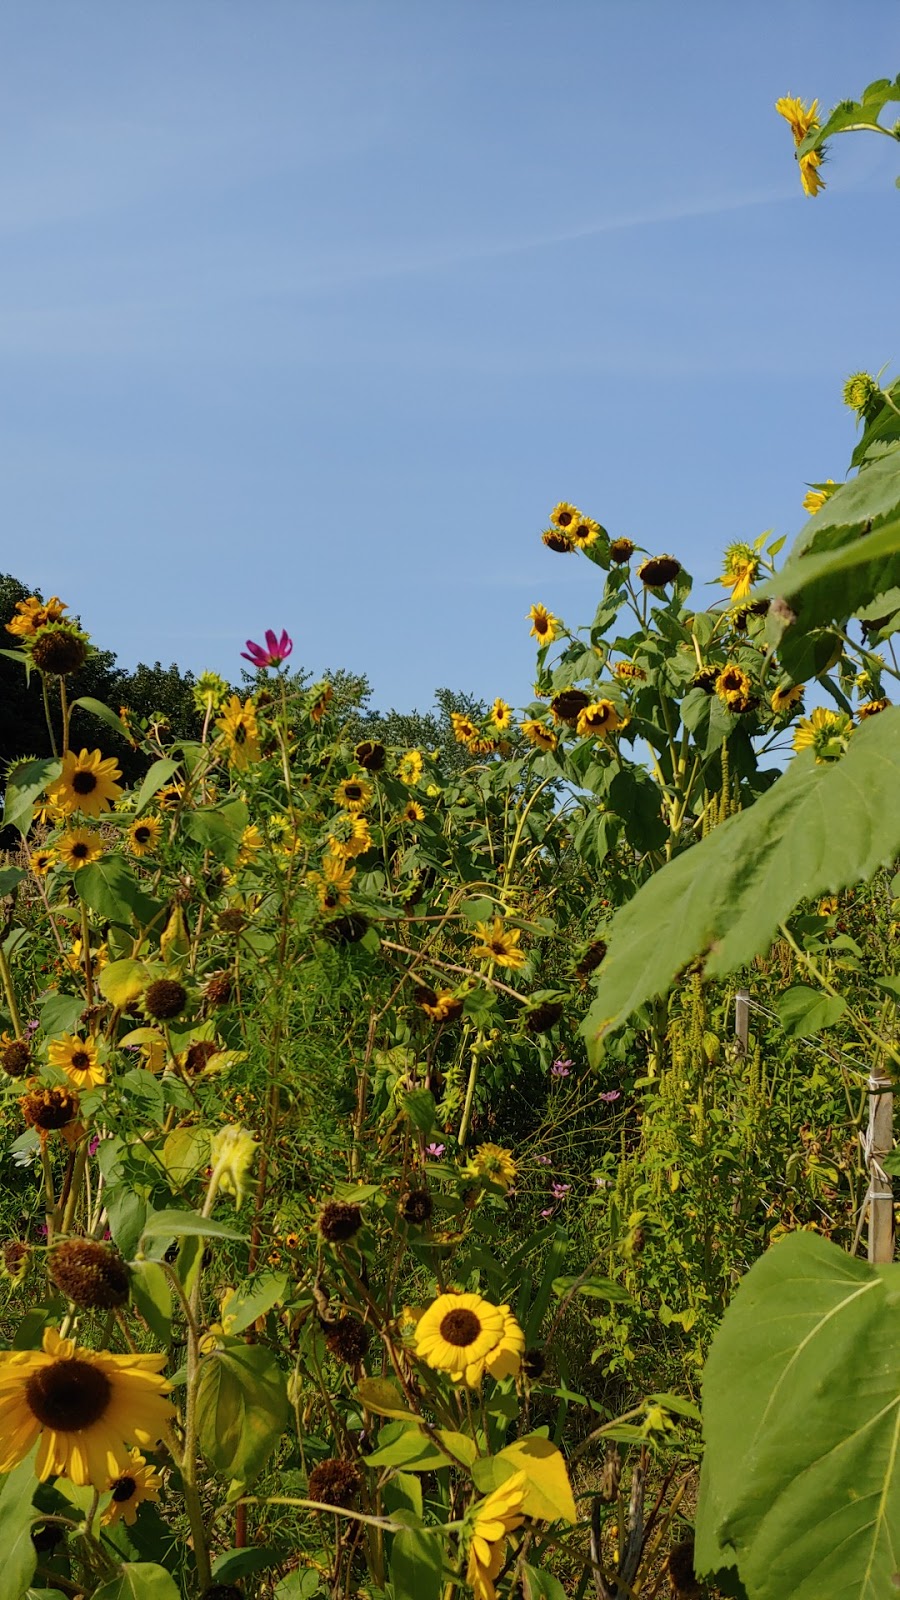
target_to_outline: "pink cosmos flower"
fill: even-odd
[[[246,642],[247,650],[241,652],[242,658],[246,659],[259,669],[266,669],[270,667],[277,667],[292,653],[293,641],[283,628],[280,639],[271,628],[265,634],[266,648],[248,639]]]
[[[620,1098],[621,1091],[616,1089],[611,1091],[602,1092],[597,1096],[600,1100],[607,1103],[611,1103]]]
[[[446,1146],[441,1143],[431,1143],[426,1146],[426,1154],[436,1159],[438,1159],[444,1155]]]
[[[572,1061],[567,1058],[561,1058],[553,1062],[550,1071],[552,1077],[559,1078],[565,1078],[571,1075]]]
[[[551,1193],[555,1199],[562,1199],[570,1190],[571,1185],[556,1181],[551,1184]]]

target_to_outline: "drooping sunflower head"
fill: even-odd
[[[805,689],[805,684],[784,684],[775,688],[770,697],[770,705],[772,710],[779,715],[792,707],[801,700]]]
[[[879,714],[888,708],[891,703],[887,697],[883,696],[858,705],[856,712],[857,718],[861,721]]]
[[[348,1313],[333,1323],[328,1324],[325,1334],[326,1348],[333,1357],[349,1366],[356,1366],[365,1358],[371,1343],[371,1335],[367,1326],[356,1317]]]
[[[572,727],[576,725],[579,714],[590,702],[590,696],[580,689],[565,689],[556,695],[550,703],[550,709],[555,722],[565,724]]]
[[[130,1280],[126,1263],[115,1249],[92,1239],[69,1239],[54,1247],[48,1258],[48,1273],[52,1281],[70,1301],[80,1308],[110,1310],[123,1306],[129,1298]]]
[[[558,635],[561,627],[560,621],[541,604],[534,604],[530,609],[527,617],[531,622],[530,635],[536,638],[540,647],[548,645],[554,642]]]
[[[415,993],[416,1002],[426,1014],[435,1022],[441,1022],[453,1020],[461,1014],[464,1000],[449,989],[440,989],[436,991],[426,986],[420,986]]]
[[[34,1088],[19,1100],[26,1123],[30,1126],[37,1128],[43,1138],[53,1131],[63,1132],[76,1126],[80,1107],[77,1094],[68,1088],[54,1087],[50,1088]]]
[[[333,699],[334,691],[332,684],[324,683],[315,687],[311,692],[310,717],[314,724],[318,725],[326,715]]]
[[[123,791],[117,780],[123,775],[114,758],[103,758],[100,751],[82,749],[78,755],[69,750],[63,758],[61,775],[50,788],[49,801],[67,814],[77,811],[95,819],[115,806]]]
[[[534,1035],[540,1035],[548,1032],[560,1022],[564,1012],[564,1003],[560,1000],[547,999],[533,1004],[525,1008],[523,1019],[524,1025],[528,1032]]]
[[[637,568],[637,574],[646,588],[661,588],[674,581],[682,570],[681,563],[673,556],[666,554],[645,559]]]
[[[578,734],[583,737],[605,738],[625,725],[625,721],[611,700],[601,699],[584,707],[578,716],[576,727]]]
[[[522,1525],[524,1518],[524,1502],[527,1485],[526,1473],[520,1471],[514,1474],[489,1495],[471,1508],[467,1518],[469,1543],[466,1581],[472,1588],[477,1600],[493,1600],[496,1594],[495,1585],[505,1562],[508,1536]]]
[[[47,623],[27,639],[27,650],[31,660],[38,669],[47,674],[63,677],[78,671],[87,659],[89,648],[89,637],[73,623],[65,621]]]
[[[666,1561],[666,1570],[672,1592],[677,1600],[696,1600],[703,1594],[703,1588],[695,1573],[695,1542],[693,1536],[680,1541],[670,1548]]]
[[[385,746],[378,741],[370,740],[365,740],[355,746],[355,758],[366,771],[377,772],[382,770],[385,764],[387,752]]]
[[[810,131],[819,127],[817,114],[818,100],[816,99],[807,107],[800,98],[792,96],[782,96],[775,103],[775,111],[789,123],[795,143],[798,147]]]
[[[519,725],[526,738],[534,747],[546,752],[555,751],[558,745],[558,738],[555,732],[538,719],[527,719]]]
[[[616,564],[624,564],[629,561],[636,547],[634,543],[626,537],[620,537],[610,542],[609,553],[611,561]]]
[[[646,681],[647,674],[644,668],[637,664],[629,662],[619,662],[614,667],[614,674],[622,682],[637,682]]]
[[[581,520],[581,514],[577,507],[567,502],[559,502],[550,513],[550,522],[567,533],[571,530],[575,523]]]
[[[601,964],[605,958],[608,949],[606,941],[599,939],[589,944],[577,961],[574,967],[574,974],[583,983]]]
[[[330,1201],[323,1206],[318,1219],[318,1230],[322,1238],[331,1243],[344,1243],[353,1237],[362,1226],[362,1214],[359,1205]]]
[[[162,835],[163,825],[161,819],[154,815],[145,815],[133,821],[128,830],[128,845],[131,853],[138,857],[143,857],[153,852],[158,846]]]
[[[569,537],[558,528],[549,528],[541,534],[542,541],[548,548],[557,553],[574,553],[575,545]]]
[[[414,1226],[422,1226],[430,1220],[434,1210],[432,1197],[428,1190],[423,1188],[418,1188],[407,1191],[401,1198],[399,1204],[399,1212],[404,1221]]]
[[[341,808],[353,813],[357,813],[365,809],[371,801],[373,793],[373,787],[370,781],[361,775],[356,775],[345,779],[339,783],[334,795],[335,801]]]
[[[340,858],[327,851],[323,857],[321,871],[307,873],[307,886],[316,893],[320,908],[324,912],[333,911],[349,904],[350,895],[355,869],[349,866]]]
[[[815,197],[827,187],[820,175],[820,169],[825,158],[823,150],[812,150],[799,157],[799,168],[801,184],[805,194],[810,197]]]

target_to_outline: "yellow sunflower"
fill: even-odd
[[[481,1144],[475,1153],[468,1161],[466,1171],[470,1176],[487,1181],[507,1190],[517,1177],[517,1167],[508,1149],[489,1142]]]
[[[454,1382],[477,1388],[487,1370],[496,1380],[511,1377],[518,1373],[525,1344],[523,1333],[507,1305],[496,1307],[476,1293],[446,1293],[439,1296],[417,1322],[415,1333],[416,1355],[435,1370],[449,1373]]]
[[[423,820],[425,816],[425,809],[417,802],[411,799],[405,805],[400,815],[400,821],[414,825]]]
[[[776,687],[769,700],[771,708],[777,715],[793,706],[801,700],[806,686],[800,683]]]
[[[372,799],[373,791],[373,786],[366,778],[360,775],[355,775],[340,782],[335,792],[334,798],[337,804],[344,809],[352,813],[358,813],[365,809]]]
[[[10,622],[6,624],[6,630],[15,636],[23,639],[32,636],[49,623],[59,621],[68,606],[55,596],[43,603],[37,596],[32,596],[25,600],[17,602],[14,615]]]
[[[332,829],[328,842],[328,850],[338,860],[345,861],[364,853],[371,847],[372,842],[369,824],[366,818],[351,812],[345,812],[338,816],[331,825]]]
[[[316,893],[320,907],[324,911],[332,911],[348,904],[355,869],[346,866],[344,862],[326,852],[323,858],[321,871],[307,873],[307,885]]]
[[[818,102],[816,98],[808,108],[799,97],[782,96],[775,103],[775,111],[789,123],[794,139],[795,145],[799,146],[811,130],[819,126],[817,114]]]
[[[83,943],[80,938],[73,941],[72,950],[66,957],[66,963],[73,972],[80,972],[84,970],[85,962]],[[91,952],[91,969],[92,975],[97,973],[108,964],[108,948],[104,941]]]
[[[635,682],[646,681],[647,674],[644,668],[636,664],[628,662],[620,662],[615,665],[613,670],[616,677],[622,682]]]
[[[476,923],[481,942],[473,947],[471,954],[473,959],[482,959],[491,961],[498,965],[514,969],[521,968],[525,964],[526,956],[518,947],[521,936],[521,929],[506,929],[502,917],[495,917],[492,922],[480,921]]]
[[[801,184],[805,194],[810,197],[815,197],[827,187],[819,174],[819,170],[822,164],[822,155],[818,150],[813,150],[800,157],[799,165]]]
[[[419,750],[414,749],[406,752],[400,760],[397,771],[399,779],[407,786],[414,786],[418,783],[422,775],[424,765],[423,756]]]
[[[67,1477],[78,1486],[91,1485],[102,1492],[127,1468],[127,1446],[152,1447],[161,1438],[175,1410],[167,1396],[170,1386],[160,1374],[167,1358],[165,1354],[114,1354],[82,1348],[50,1328],[43,1333],[43,1349],[0,1352],[0,1473],[6,1473],[25,1459],[39,1440],[35,1471],[40,1482],[54,1475]]]
[[[251,863],[264,846],[265,840],[256,824],[250,823],[242,831],[236,863],[238,867]]]
[[[216,727],[222,734],[227,744],[229,762],[239,770],[244,770],[254,762],[259,760],[261,755],[255,705],[250,697],[242,704],[238,696],[231,694],[223,714],[216,722]]]
[[[63,865],[74,871],[99,859],[103,852],[103,841],[99,833],[86,829],[75,829],[69,831],[60,838],[57,844],[57,848],[60,860]]]
[[[103,1084],[106,1080],[106,1072],[99,1060],[96,1044],[92,1039],[83,1040],[73,1034],[65,1033],[58,1038],[50,1041],[48,1045],[48,1060],[51,1065],[61,1068],[73,1086],[81,1091]]]
[[[580,549],[586,549],[594,543],[600,537],[601,527],[597,522],[586,516],[578,517],[568,530],[572,545]]]
[[[531,620],[530,636],[536,637],[541,647],[551,644],[557,637],[561,627],[560,621],[541,604],[535,604],[530,609],[526,619]]]
[[[816,514],[828,500],[838,487],[837,483],[830,478],[820,485],[810,485],[807,493],[804,497],[802,503],[804,509],[811,515]]]
[[[52,849],[41,849],[33,852],[29,858],[29,864],[32,871],[37,877],[45,877],[57,862],[56,852]]]
[[[870,717],[878,714],[888,708],[891,703],[886,697],[881,697],[858,705],[856,713],[859,720],[863,721]]]
[[[162,1478],[147,1462],[139,1450],[134,1447],[119,1474],[107,1486],[112,1495],[110,1503],[102,1515],[101,1522],[106,1527],[122,1519],[129,1526],[134,1524],[139,1506],[146,1501],[157,1502],[159,1497],[158,1492],[162,1485]]]
[[[474,1592],[475,1600],[496,1600],[495,1582],[503,1567],[506,1558],[507,1536],[521,1526],[524,1520],[524,1498],[527,1487],[526,1474],[521,1471],[514,1474],[496,1490],[473,1507],[469,1515],[470,1539],[466,1580]]]
[[[498,697],[494,702],[488,717],[489,722],[497,731],[504,731],[511,726],[512,714],[511,708],[503,699]]]
[[[460,743],[468,745],[478,738],[478,729],[469,716],[454,711],[451,715],[451,724],[455,740]]]
[[[553,751],[557,748],[558,742],[557,735],[538,719],[527,719],[520,724],[521,729],[525,736],[532,745],[544,751]]]
[[[801,718],[797,723],[792,743],[796,753],[808,748],[813,749],[817,763],[838,759],[846,748],[847,739],[852,730],[852,718],[846,713],[833,711],[817,706],[809,718]]]
[[[715,692],[728,709],[736,709],[749,697],[752,687],[750,678],[739,666],[732,664],[722,669],[715,680]]]
[[[134,821],[128,831],[128,846],[132,854],[141,858],[156,849],[162,836],[163,826],[161,819],[154,815],[147,815]]]
[[[421,1008],[433,1021],[440,1022],[451,1020],[459,1016],[462,1010],[463,1000],[448,989],[434,990],[423,988],[417,992],[416,999]]]
[[[759,572],[760,561],[757,552],[747,543],[734,543],[726,549],[724,557],[724,570],[718,580],[720,584],[732,591],[732,601],[742,600],[749,592]]]
[[[595,737],[604,738],[609,734],[624,726],[625,721],[612,702],[607,699],[602,699],[588,705],[579,713],[576,726],[577,733],[583,737]]]
[[[115,781],[123,775],[114,758],[103,758],[100,751],[82,749],[78,756],[71,750],[63,757],[62,772],[49,791],[49,801],[68,815],[77,810],[94,819],[113,806],[122,794],[122,787]]]
[[[575,505],[565,502],[558,502],[550,514],[550,521],[557,527],[562,529],[568,533],[573,526],[581,519],[581,514]]]

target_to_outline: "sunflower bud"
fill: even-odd
[[[217,1133],[211,1141],[210,1158],[212,1169],[211,1182],[217,1182],[222,1192],[234,1195],[236,1210],[242,1205],[245,1194],[245,1187],[258,1143],[246,1129],[235,1125],[228,1125]]]

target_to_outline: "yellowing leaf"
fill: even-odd
[[[125,1009],[140,996],[147,983],[147,972],[143,963],[130,958],[115,961],[103,968],[98,978],[98,986],[102,994],[117,1009]]]
[[[160,948],[164,961],[168,964],[177,959],[188,955],[190,946],[183,910],[179,903],[174,908],[160,937]]]
[[[524,1506],[525,1514],[548,1521],[563,1520],[573,1523],[577,1522],[577,1511],[564,1459],[560,1451],[546,1438],[536,1435],[530,1435],[502,1449],[495,1460],[510,1464],[510,1473],[504,1473],[504,1477],[511,1476],[513,1472],[524,1471],[527,1481]]]
[[[377,1378],[366,1378],[361,1380],[357,1386],[357,1394],[362,1404],[369,1410],[379,1415],[418,1422],[418,1418],[407,1408],[402,1392],[392,1380]]]

